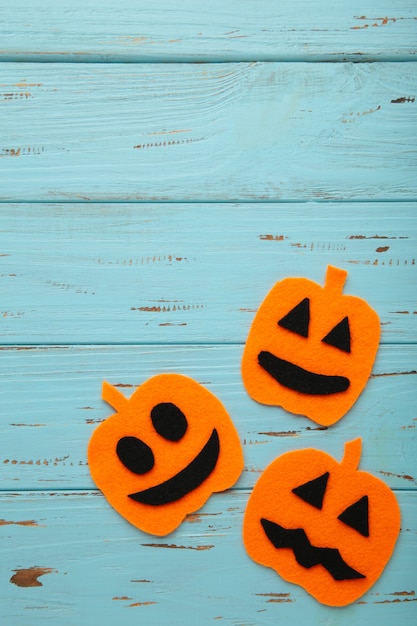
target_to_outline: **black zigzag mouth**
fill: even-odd
[[[287,529],[262,517],[261,522],[266,535],[276,549],[288,548],[293,550],[295,558],[298,564],[307,569],[321,565],[329,572],[333,579],[338,581],[360,579],[367,577],[348,565],[342,557],[338,549],[316,547],[312,545],[303,529]]]
[[[164,482],[145,490],[130,494],[129,497],[139,503],[157,506],[171,503],[178,500],[200,486],[209,476],[216,466],[220,451],[220,444],[217,430],[213,429],[211,436],[197,456],[182,470],[174,476]]]
[[[258,356],[258,364],[279,383],[284,386],[290,389],[304,394],[313,395],[330,395],[346,391],[350,384],[349,379],[345,377],[319,374],[306,370],[267,351],[261,351]]]

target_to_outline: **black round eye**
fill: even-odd
[[[122,438],[118,441],[116,451],[119,458],[125,467],[136,474],[143,474],[151,470],[154,465],[154,456],[150,447],[140,439],[133,436],[128,436]]]
[[[157,433],[161,436],[171,441],[179,441],[184,435],[187,429],[187,421],[185,416],[181,410],[173,403],[159,403],[152,408],[151,415],[152,423]]]

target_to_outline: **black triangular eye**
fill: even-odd
[[[348,353],[352,352],[351,351],[350,342],[350,336],[349,321],[347,316],[342,321],[337,324],[322,340],[323,342],[333,346]]]
[[[278,321],[278,325],[284,328],[300,335],[304,337],[308,337],[308,331],[310,319],[310,303],[309,298],[305,298],[280,320]]]
[[[368,496],[364,496],[356,502],[344,510],[344,512],[338,516],[338,519],[358,532],[365,537],[369,537],[368,505]]]
[[[326,488],[329,476],[329,472],[326,473],[313,480],[307,482],[298,487],[292,489],[292,492],[306,502],[318,509],[322,509],[323,501]]]

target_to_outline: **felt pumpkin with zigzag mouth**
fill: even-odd
[[[345,443],[345,454],[340,464],[323,450],[303,449],[284,453],[268,466],[256,484],[246,507],[243,529],[244,544],[249,555],[255,561],[274,570],[283,578],[304,588],[321,603],[333,606],[342,606],[353,602],[365,593],[379,577],[391,555],[400,529],[400,511],[395,495],[383,481],[367,472],[357,470],[361,454],[361,438]]]

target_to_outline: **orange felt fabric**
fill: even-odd
[[[214,492],[225,490],[234,484],[243,470],[243,453],[238,433],[222,403],[210,392],[191,378],[176,374],[160,374],[145,381],[128,400],[114,387],[105,382],[103,386],[103,398],[118,411],[98,426],[91,437],[88,448],[88,461],[93,480],[112,506],[133,525],[148,533],[156,535],[165,535],[171,532],[182,522],[186,515],[199,509]],[[177,441],[169,440],[157,432],[151,418],[152,408],[162,403],[174,403],[187,419],[186,431],[182,428]],[[177,499],[176,492],[170,494],[175,501],[157,505],[146,504],[133,499],[128,495],[143,492],[166,483],[168,493],[171,483],[182,488],[182,477],[189,466],[188,479],[200,483],[191,490]],[[152,468],[142,474],[134,473],[123,464],[123,446],[117,451],[118,443],[125,438],[139,439],[143,448],[153,453],[154,461]],[[203,466],[209,462],[202,452],[211,440],[218,441],[218,449],[211,453],[211,463],[214,457],[214,468]],[[200,477],[206,470],[209,474],[201,481]],[[159,431],[163,433],[165,429],[159,424]]]
[[[321,603],[333,606],[342,606],[353,602],[365,593],[381,574],[392,553],[400,528],[400,510],[394,494],[382,480],[366,472],[357,469],[361,452],[361,438],[346,443],[344,457],[340,463],[327,453],[311,448],[288,452],[275,459],[266,469],[256,484],[246,507],[243,528],[243,538],[246,550],[253,560],[276,571],[285,580],[300,585]],[[308,568],[298,564],[292,548],[276,548],[267,536],[261,522],[262,518],[288,529],[303,529],[311,545],[317,548],[337,549],[347,565],[362,574],[364,578],[337,581],[321,563]],[[341,520],[339,516],[353,504],[365,497],[369,499],[369,537],[365,536]],[[329,472],[321,509],[310,504],[296,494],[293,490]]]
[[[245,388],[253,399],[264,404],[281,406],[287,411],[306,416],[321,425],[328,426],[340,419],[351,407],[365,386],[370,375],[378,347],[380,335],[380,325],[378,315],[363,299],[341,293],[348,273],[344,270],[328,266],[325,287],[305,278],[287,278],[275,284],[261,305],[252,323],[243,354],[241,370]],[[306,377],[320,375],[323,379],[342,378],[348,381],[348,389],[339,392],[326,394],[305,392],[294,389],[276,379],[260,362],[266,354],[273,360],[277,358],[306,372]],[[309,304],[308,337],[285,327],[285,317],[307,297]],[[349,343],[345,342],[350,352],[327,343],[338,334],[334,329],[344,330],[347,325],[350,331]],[[291,371],[286,377],[297,387],[297,374]],[[283,326],[278,323],[284,318]]]

